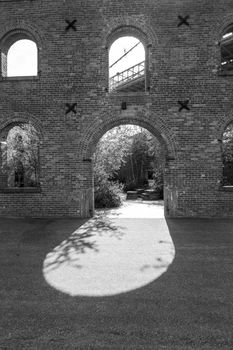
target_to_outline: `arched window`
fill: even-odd
[[[146,63],[146,55],[144,46],[141,41],[137,38],[133,36],[124,36],[115,40],[110,47],[109,52],[109,90],[111,91],[128,92],[145,91]]]
[[[231,122],[226,128],[224,131],[222,139],[222,152],[223,172],[223,185],[228,186],[233,186],[233,122]]]
[[[12,124],[2,131],[1,140],[1,159],[0,188],[15,188],[19,187],[22,188],[39,187],[39,137],[37,132],[31,124],[24,123],[22,124]]]
[[[1,53],[1,75],[4,77],[13,77],[34,76],[38,76],[38,48],[33,37],[29,33],[21,31],[14,31],[9,33],[2,39],[0,43]]]
[[[37,45],[33,41],[26,39],[20,40],[14,43],[10,48],[7,55],[7,77],[14,76],[36,76],[38,71],[37,55]]]
[[[227,28],[223,33],[220,43],[221,53],[221,70],[227,72],[232,71],[233,73],[233,24]]]

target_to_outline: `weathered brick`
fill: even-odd
[[[100,137],[114,126],[130,123],[143,126],[156,135],[166,150],[167,158],[165,173],[165,198],[166,214],[171,217],[194,216],[233,216],[233,192],[223,191],[220,185],[222,178],[221,147],[218,141],[226,125],[233,120],[233,101],[232,96],[233,76],[222,76],[217,73],[217,67],[220,63],[220,49],[218,44],[223,28],[233,23],[233,11],[232,0],[143,0],[95,0],[76,1],[70,0],[24,0],[12,1],[0,2],[0,43],[4,36],[14,30],[24,30],[34,38],[39,48],[39,77],[30,79],[0,79],[0,120],[2,129],[14,121],[31,121],[41,133],[40,162],[41,193],[0,193],[0,215],[29,216],[89,216],[92,212],[92,199],[93,191],[92,164],[84,159],[90,158]],[[150,89],[141,93],[115,94],[107,92],[108,82],[108,47],[114,38],[127,31],[138,36],[146,46],[148,51],[148,84]],[[179,111],[178,100],[190,99],[190,111]],[[77,103],[77,114],[66,114],[66,103]],[[183,25],[178,27],[178,15],[184,16],[189,15],[190,26]],[[66,20],[75,20],[77,31],[66,31]],[[121,111],[122,101],[127,102],[127,110]]]

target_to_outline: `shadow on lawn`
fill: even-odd
[[[120,240],[124,234],[122,227],[113,223],[111,219],[110,219],[103,214],[90,219],[86,222],[80,227],[76,230],[66,239],[55,248],[54,248],[52,252],[47,255],[44,265],[44,269],[47,273],[59,267],[62,263],[67,263],[77,268],[82,268],[82,265],[79,265],[80,255],[87,253],[88,250],[92,250],[98,254],[99,250],[96,238],[103,235],[108,235],[108,237],[114,237]]]
[[[233,297],[232,261],[233,251],[233,220],[194,220],[189,219],[167,220],[157,220],[157,230],[168,226],[176,251],[175,259],[166,272],[158,279],[143,287],[133,291],[109,297],[71,297],[52,288],[43,280],[42,267],[45,256],[62,241],[67,241],[68,246],[80,249],[96,249],[95,245],[80,247],[91,233],[87,230],[77,243],[73,237],[69,242],[69,238],[86,220],[17,220],[1,219],[0,226],[1,251],[0,258],[0,291],[1,297],[0,348],[13,349],[92,349],[96,350],[109,349],[110,342],[112,350],[125,349],[183,349],[209,349],[213,350],[232,349]],[[105,226],[100,220],[95,229]],[[116,231],[114,225],[110,233],[114,235]],[[70,248],[64,248],[63,254],[67,254]],[[51,343],[55,339],[57,344]]]

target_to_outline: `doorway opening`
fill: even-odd
[[[154,204],[154,210],[159,207],[159,213],[163,215],[164,170],[165,162],[164,149],[158,139],[146,129],[140,126],[129,124],[125,124],[113,128],[106,132],[99,141],[93,156],[94,180],[94,200],[96,209],[105,209],[120,208],[120,212],[125,209],[130,216],[138,210],[138,216],[143,215],[141,210],[144,208],[148,216],[148,206],[153,209],[152,205]],[[131,205],[133,213],[129,213]],[[144,206],[138,205],[143,203]]]

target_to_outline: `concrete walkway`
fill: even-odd
[[[166,220],[162,218],[121,218],[112,212],[110,216],[100,213],[95,221],[76,220],[10,219],[1,219],[0,224],[0,350],[42,350],[46,349],[111,350],[153,350],[232,350],[233,338],[233,260],[233,220],[208,220],[188,219]],[[100,281],[98,290],[98,274],[88,281],[96,281],[85,291],[80,289],[90,273],[101,269],[101,259],[96,257],[102,254],[104,275],[109,273],[106,264],[112,272]],[[109,283],[108,291],[101,289],[102,283],[117,274],[120,278],[113,279],[113,283]],[[121,265],[117,264],[117,250],[121,256]],[[52,279],[51,271],[59,271],[55,279]],[[155,267],[153,259],[170,256],[162,261],[156,260]],[[78,272],[83,274],[77,287]],[[90,261],[85,256],[92,256],[92,271]],[[73,275],[67,270],[69,266],[73,269]],[[130,269],[124,269],[129,263]],[[87,266],[87,273],[82,273]],[[134,240],[133,246],[128,243]],[[125,235],[121,236],[122,229]],[[161,272],[158,276],[156,270]],[[120,286],[119,290],[113,289]]]
[[[104,210],[96,210],[97,215],[105,215],[110,218],[135,218],[140,219],[138,218],[144,219],[148,218],[153,219],[164,218],[164,202],[163,200],[151,201],[144,201],[140,199],[136,199],[138,200],[128,200],[123,202],[123,204],[120,208],[116,208]]]

